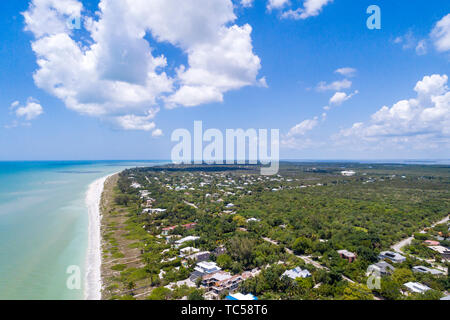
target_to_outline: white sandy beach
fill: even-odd
[[[86,204],[88,209],[89,221],[89,235],[85,269],[86,270],[85,283],[85,289],[84,296],[86,300],[101,300],[101,291],[102,287],[101,274],[101,221],[100,202],[106,180],[115,174],[112,174],[95,181],[90,185],[86,194]]]

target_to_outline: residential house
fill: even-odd
[[[433,269],[423,266],[416,266],[412,268],[413,272],[420,273],[428,273],[434,275],[444,275],[444,272],[443,272],[439,270]]]
[[[338,253],[340,256],[342,258],[347,260],[351,263],[355,261],[357,256],[356,254],[346,250],[339,250]]]
[[[169,235],[169,233],[173,231],[178,227],[176,226],[172,226],[164,228],[162,230],[162,235],[165,236]]]
[[[440,244],[440,242],[439,241],[431,240],[427,240],[423,242],[425,243],[424,244],[427,246],[439,246]]]
[[[311,277],[311,273],[307,270],[303,270],[299,267],[293,268],[295,269],[285,271],[282,275],[281,278],[286,277],[291,278],[289,279],[295,280],[298,278],[306,278]]]
[[[380,260],[388,259],[394,263],[401,263],[405,261],[406,261],[406,257],[405,257],[398,253],[389,251],[383,251],[385,252],[381,252],[379,256],[378,256]]]
[[[203,277],[205,275],[213,273],[221,270],[221,268],[217,266],[217,264],[213,262],[199,262],[194,269],[194,272],[190,275],[190,280],[194,282],[198,279]]]
[[[407,288],[407,290],[411,292],[412,293],[417,293],[422,294],[429,290],[431,290],[431,288],[427,287],[427,286],[417,282],[407,282],[409,283],[405,283],[403,286]]]
[[[429,248],[438,253],[441,254],[442,259],[449,260],[450,260],[450,250],[448,248],[441,246],[429,246]]]

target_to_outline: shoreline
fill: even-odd
[[[121,172],[117,172],[96,180],[89,185],[85,200],[88,211],[88,245],[86,254],[85,267],[84,292],[84,300],[102,300],[102,279],[101,275],[102,255],[101,242],[102,244],[101,229],[101,221],[102,217],[101,206],[101,201],[106,181],[111,177]]]

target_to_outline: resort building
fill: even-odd
[[[307,270],[303,270],[299,267],[296,267],[295,269],[285,271],[282,275],[281,278],[286,277],[291,278],[289,279],[295,280],[298,278],[306,278],[311,277],[311,273]]]
[[[394,263],[401,263],[407,260],[406,259],[404,256],[401,255],[401,254],[389,251],[383,251],[385,252],[381,252],[379,256],[379,259],[384,260],[384,259],[388,259]]]
[[[356,254],[346,250],[339,250],[338,253],[340,256],[342,258],[347,260],[351,263],[355,261],[357,256]]]

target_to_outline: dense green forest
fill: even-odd
[[[131,266],[126,263],[113,264],[108,287],[104,295],[110,298],[124,298],[177,299],[181,296],[202,297],[203,290],[197,283],[197,288],[180,287],[169,289],[164,287],[188,278],[196,263],[183,263],[173,239],[191,235],[199,237],[192,245],[205,251],[213,251],[223,245],[226,253],[210,256],[221,268],[235,274],[254,269],[260,269],[259,275],[242,282],[240,291],[257,295],[262,299],[409,299],[437,299],[450,289],[448,277],[413,273],[410,268],[417,265],[432,266],[431,261],[422,261],[416,257],[431,259],[445,269],[449,263],[441,260],[439,255],[422,244],[424,239],[416,239],[405,249],[406,261],[395,265],[394,273],[381,279],[381,288],[371,290],[366,287],[368,266],[377,262],[381,251],[446,217],[450,212],[450,166],[341,163],[282,163],[279,175],[267,177],[259,175],[258,166],[168,166],[127,170],[121,173],[113,192],[114,201],[106,213],[112,217],[116,215],[126,217],[122,224],[106,223],[104,259],[125,259],[129,247],[140,252],[140,264]],[[409,281],[418,281],[433,289],[422,295],[402,295],[402,285]],[[308,269],[313,277],[288,281],[281,276],[283,272],[298,266]],[[337,252],[340,248],[353,252],[359,257],[353,264],[341,258]],[[143,213],[147,197],[152,199],[151,208],[163,209],[150,214]],[[169,237],[162,236],[162,229],[173,226]],[[352,176],[344,176],[341,171],[353,171]],[[197,224],[191,229],[182,226],[191,223]],[[440,233],[449,231],[445,224]],[[128,246],[119,245],[124,238]],[[437,231],[427,236],[434,239]],[[442,245],[448,245],[443,238]]]

